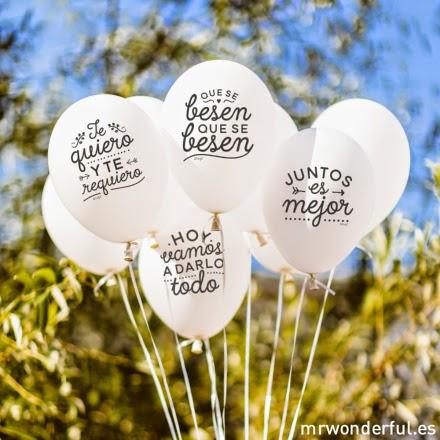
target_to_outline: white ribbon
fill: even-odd
[[[250,354],[251,325],[251,314],[252,292],[252,277],[250,276],[248,291],[247,296],[246,316],[245,345],[245,356],[244,379],[244,439],[249,440],[249,423],[250,419],[249,414],[249,376]]]
[[[181,440],[182,438],[179,424],[173,401],[170,390],[168,384],[166,375],[161,358],[160,353],[155,342],[153,335],[151,331],[145,311],[140,293],[137,284],[132,264],[128,265],[131,279],[142,316],[150,338],[162,378],[163,385],[167,396],[170,407],[173,420],[177,430],[178,439]]]
[[[216,376],[215,365],[212,353],[210,346],[209,340],[205,340],[205,350],[207,363],[208,367],[208,371],[211,383],[211,404],[213,416],[213,422],[214,428],[216,435],[216,439],[221,440],[225,440],[225,437],[222,424],[222,419],[220,409],[220,405],[218,396],[217,391]]]
[[[336,295],[335,291],[330,288],[328,284],[329,283],[325,284],[318,280],[319,279],[314,278],[313,280],[315,284],[322,288],[324,291],[325,289],[326,294],[330,294],[334,296]],[[308,274],[305,275],[308,277],[309,281],[310,280],[312,279],[312,275]],[[333,270],[334,272],[334,269]]]
[[[325,309],[326,304],[328,296],[331,291],[330,287],[334,276],[335,268],[333,268],[330,272],[327,284],[325,289],[325,293],[321,308],[319,319],[316,327],[314,336],[310,352],[307,366],[302,388],[299,400],[297,404],[288,437],[288,440],[293,440],[300,411],[303,398],[308,382],[313,362],[314,356],[317,346],[319,338],[323,320]]]
[[[197,440],[201,440],[199,429],[195,407],[190,383],[188,373],[186,367],[184,358],[182,348],[190,344],[188,342],[192,343],[194,341],[184,341],[180,342],[178,336],[174,331],[175,340],[180,362],[185,385],[189,404],[195,430]]]
[[[293,371],[293,365],[296,348],[298,333],[300,319],[303,303],[304,298],[307,285],[307,279],[305,276],[302,286],[299,300],[296,311],[295,324],[291,355],[290,360],[290,366],[288,380],[285,397],[282,419],[280,427],[278,440],[282,440],[286,423],[287,418],[290,395],[291,386]]]
[[[268,378],[265,400],[264,412],[263,437],[264,440],[268,439],[270,413],[272,396],[273,379],[275,368],[276,357],[277,351],[281,324],[283,305],[283,299],[285,274],[281,272],[279,281],[278,290],[277,307],[275,329],[274,336],[273,347],[269,371]]]
[[[227,329],[223,329],[223,404],[222,415],[223,431],[226,436],[226,413],[227,395],[228,373],[228,348],[226,330]]]
[[[186,339],[182,341],[179,341],[179,346],[182,348],[184,348],[188,346],[193,344],[196,340],[197,339]]]
[[[172,421],[170,415],[164,394],[161,385],[160,381],[156,373],[154,365],[147,347],[137,324],[128,299],[124,284],[119,274],[116,275],[118,282],[120,291],[125,307],[131,323],[136,333],[142,349],[154,383],[166,418],[171,434],[173,440],[177,440],[175,429]]]
[[[99,295],[99,291],[102,286],[104,285],[111,279],[115,276],[115,273],[114,272],[110,272],[108,273],[99,279],[98,283],[95,285],[94,290],[94,295],[97,296]]]
[[[196,435],[197,440],[200,440],[200,434],[192,391],[188,373],[186,366],[185,361],[183,354],[182,348],[192,345],[198,340],[194,339],[187,339],[180,342],[177,333],[173,331],[175,337],[176,347],[178,354],[185,385],[188,401]],[[165,282],[165,287],[167,296],[168,306],[171,318],[174,325],[174,321],[175,323],[173,310],[171,306],[169,286]],[[157,244],[157,248],[161,248],[159,244]],[[173,329],[175,327],[173,324]]]

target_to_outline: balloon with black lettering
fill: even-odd
[[[300,271],[313,274],[330,270],[343,260],[356,245],[363,235],[370,221],[374,206],[375,190],[372,167],[364,151],[353,139],[336,130],[324,128],[302,130],[290,138],[280,149],[263,185],[263,209],[270,235],[278,249],[289,264]]]
[[[51,135],[48,154],[49,168],[53,184],[62,202],[72,215],[85,227],[96,235],[108,241],[121,242],[129,242],[145,236],[150,224],[159,210],[164,193],[168,176],[166,157],[159,133],[151,119],[135,104],[121,97],[103,94],[87,97],[71,105],[59,118]]]
[[[61,253],[82,268],[92,273],[100,275],[119,272],[127,267],[128,263],[124,261],[123,254],[125,245],[106,241],[93,234],[84,227],[69,213],[60,200],[52,184],[50,177],[48,177],[45,184],[42,196],[42,211],[44,223],[47,231],[53,242]]]
[[[263,234],[267,233],[267,228],[264,217],[262,204],[261,189],[265,174],[269,168],[269,164],[275,155],[275,151],[290,137],[295,134],[298,130],[294,122],[288,113],[278,104],[274,103],[276,117],[275,118],[275,129],[271,143],[273,152],[267,163],[266,168],[261,177],[261,181],[253,192],[235,209],[231,213],[242,231],[258,234]]]
[[[155,236],[159,247],[152,250],[148,240],[143,241],[139,259],[139,273],[145,296],[152,309],[166,325],[185,338],[194,339],[207,339],[221,331],[233,317],[243,300],[250,280],[251,258],[241,233],[226,215],[222,222],[223,232],[212,232],[207,227],[207,214],[195,208],[185,218],[166,231],[162,230]]]
[[[224,213],[238,206],[245,197],[254,191],[273,151],[273,142],[275,122],[275,109],[269,90],[256,74],[244,66],[231,61],[215,60],[201,63],[191,68],[178,78],[169,91],[165,99],[162,115],[162,125],[169,136],[167,142],[171,170],[185,191],[199,208],[214,213]]]

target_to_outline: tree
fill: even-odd
[[[196,62],[217,57],[231,58],[251,66],[267,82],[275,98],[287,109],[301,128],[309,125],[321,110],[336,100],[358,93],[363,78],[374,78],[379,60],[387,53],[372,36],[372,29],[386,14],[384,3],[364,0],[347,7],[330,0],[272,1],[253,2],[216,0],[201,3],[169,1],[134,6],[143,12],[121,26],[123,12],[117,0],[91,5],[105,12],[100,19],[82,4],[67,6],[81,35],[81,45],[62,55],[49,85],[63,83],[65,88],[53,88],[43,107],[41,92],[29,93],[23,72],[39,29],[28,12],[18,21],[3,19],[0,25],[0,150],[3,158],[15,158],[17,176],[7,172],[2,175],[2,205],[0,279],[0,358],[0,433],[4,438],[37,439],[67,438],[72,439],[165,438],[169,435],[150,376],[120,300],[117,286],[106,285],[94,296],[97,279],[59,256],[45,233],[39,211],[40,194],[46,173],[45,160],[50,129],[75,90],[76,96],[109,91],[123,96],[145,94],[162,97],[175,77]],[[439,377],[436,349],[439,327],[439,240],[426,225],[421,227],[395,216],[382,228],[375,230],[367,242],[375,261],[361,260],[356,274],[337,283],[338,296],[331,301],[303,411],[306,423],[358,423],[396,419],[439,424],[437,389]],[[266,376],[274,325],[274,279],[256,276],[253,313],[255,317],[252,362],[252,437],[260,435]],[[228,329],[230,351],[229,392],[227,414],[228,438],[241,438],[243,411],[243,309]],[[152,327],[161,347],[185,437],[192,426],[172,336],[152,314]],[[212,438],[209,384],[203,357],[187,357],[201,424]],[[295,365],[293,404],[302,379],[320,299],[318,295],[307,302],[300,337],[301,349]],[[291,281],[285,287],[288,300],[279,359],[288,359],[297,288]],[[273,415],[281,412],[288,365],[278,362],[278,386],[274,393]],[[438,143],[438,124],[433,123],[426,145]],[[432,164],[433,188],[440,192],[437,165]],[[221,363],[221,340],[213,339],[218,367]],[[270,431],[274,437],[278,429],[279,419],[275,417]],[[413,182],[422,194],[429,194],[420,182]],[[403,253],[409,254],[409,263],[401,264]]]

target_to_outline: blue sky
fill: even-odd
[[[413,161],[412,173],[427,175],[423,165],[426,158],[419,153],[429,126],[434,118],[438,115],[440,98],[438,90],[440,79],[438,73],[438,67],[440,63],[440,39],[436,28],[440,30],[440,4],[434,1],[386,0],[386,17],[376,22],[371,31],[372,40],[385,47],[386,56],[382,58],[376,74],[363,79],[359,95],[379,101],[395,112],[406,128],[411,142]],[[18,2],[10,2],[6,13],[13,17],[21,16],[26,9],[33,10],[36,21],[42,23],[42,30],[36,36],[34,48],[28,60],[28,68],[22,73],[33,89],[42,91],[53,74],[54,69],[60,56],[75,50],[79,45],[79,39],[84,30],[80,28],[79,21],[75,19],[73,10],[84,14],[92,20],[94,32],[98,34],[104,31],[104,21],[102,17],[104,13],[105,1],[89,2],[78,0],[69,2],[42,0],[22,0]],[[122,0],[121,5],[121,26],[133,26],[151,7],[152,1],[134,1]],[[193,1],[188,13],[196,15],[207,22],[206,1]],[[420,113],[411,119],[404,110],[403,102],[422,101]],[[411,186],[398,207],[409,213],[413,210],[414,201],[411,196]],[[74,86],[70,91],[72,99],[80,98],[84,93],[100,92],[92,84],[88,84],[89,90],[83,91]],[[403,19],[410,22],[410,31],[407,37],[402,36],[396,23]],[[351,14],[354,2],[345,0],[335,13]],[[430,154],[435,158],[439,152],[438,148]],[[316,44],[319,48],[319,40],[322,36],[317,33]],[[165,6],[161,13],[167,18],[167,10]]]
[[[370,35],[375,44],[383,48],[383,54],[373,75],[360,76],[361,84],[358,96],[377,100],[391,109],[402,122],[409,136],[412,152],[412,175],[426,180],[429,175],[424,164],[428,158],[435,159],[440,156],[440,142],[427,154],[423,147],[426,135],[433,121],[440,116],[440,77],[439,73],[440,57],[440,1],[383,0],[384,13],[380,20],[376,20],[370,31]],[[71,2],[43,0],[22,0],[18,2],[10,2],[5,13],[13,18],[21,16],[25,10],[33,10],[35,21],[42,24],[41,31],[35,36],[34,46],[22,75],[34,92],[42,93],[51,79],[60,56],[80,48],[79,39],[84,32],[102,34],[105,26],[103,18],[105,1],[94,1],[76,0]],[[406,215],[421,221],[427,218],[437,219],[438,207],[433,201],[428,205],[420,197],[420,186],[409,185],[398,206]],[[157,1],[121,0],[120,27],[135,26]],[[194,0],[187,11],[188,15],[196,15],[205,26],[209,26],[209,17],[206,13],[206,1]],[[72,101],[85,95],[100,92],[99,84],[89,83],[84,90],[73,84],[68,92]],[[339,3],[335,14],[343,14],[350,18],[356,1],[345,0]],[[319,47],[324,34],[319,33],[319,25],[310,28],[309,40]],[[171,18],[165,5],[161,10],[165,21]],[[75,20],[75,13],[83,14],[88,20]],[[417,109],[410,115],[406,110],[407,106]],[[402,27],[408,25],[408,31],[406,35],[401,32]],[[88,28],[82,30],[80,23]]]

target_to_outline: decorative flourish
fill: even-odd
[[[100,195],[101,193],[99,192],[97,193],[95,193],[91,195],[84,199],[83,200],[84,202],[95,197]]]
[[[224,99],[223,102],[228,102],[233,103],[236,101],[228,99]]]
[[[140,180],[132,184],[119,187],[114,188],[110,188],[110,190],[117,190],[130,187],[134,186],[142,182],[145,178],[146,177],[142,177]]]
[[[75,138],[75,139],[71,144],[72,147],[75,148],[82,144],[85,138],[85,132],[80,132]]]
[[[305,191],[306,190],[302,190],[294,186],[293,185],[292,190],[293,195],[295,195],[302,192],[303,194]]]
[[[221,156],[213,154],[204,153],[194,154],[185,158],[183,161],[184,162],[187,160],[192,158],[209,157],[224,159],[238,159],[246,156],[251,152],[249,151],[241,155],[237,156],[231,156],[233,157],[227,156]]]
[[[127,162],[128,165],[130,165],[134,164],[138,162],[137,158],[136,157],[132,159],[129,159]]]
[[[213,102],[215,101],[213,99],[209,99],[207,100],[203,100],[204,103]]]
[[[79,176],[79,180],[81,181],[85,179],[88,180],[90,176],[89,174],[84,174],[86,175],[81,175]]]
[[[119,133],[124,133],[126,132],[126,128],[117,123],[116,123],[112,122],[114,123],[109,123],[108,126],[110,129],[116,133],[121,132]]]

